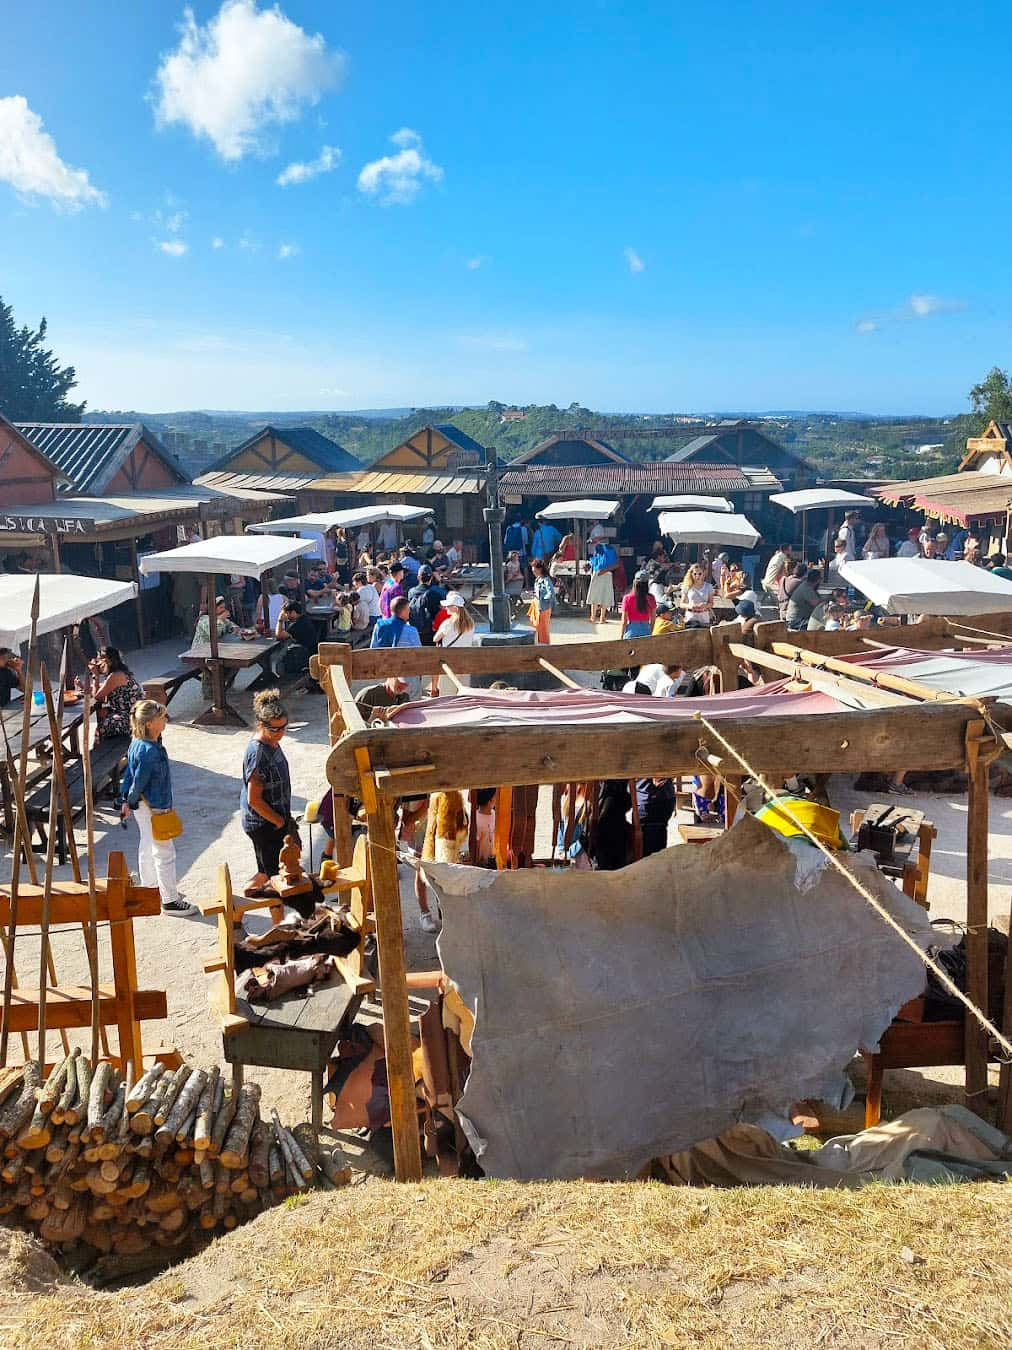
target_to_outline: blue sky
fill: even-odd
[[[825,408],[938,413],[963,410],[969,385],[1009,358],[1010,107],[989,56],[1005,49],[1010,23],[998,3],[683,3],[345,4],[284,0],[276,10],[252,0],[183,4],[43,0],[5,9],[0,59],[0,292],[25,322],[46,314],[55,350],[78,367],[81,395],[94,408],[347,408],[502,401],[580,402],[606,410]]]

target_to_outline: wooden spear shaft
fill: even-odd
[[[57,797],[55,783],[51,782],[48,836],[40,921],[41,943],[39,996],[38,1009],[38,1057],[40,1072],[44,1074],[48,983],[48,970],[50,955],[50,915],[55,855],[57,820]],[[55,710],[50,681],[44,661],[40,668],[40,677],[51,727],[55,725]],[[57,761],[54,753],[54,770]]]
[[[85,931],[86,947],[89,965],[91,1006],[91,1058],[93,1065],[99,1060],[99,977],[97,943],[97,901],[95,875],[96,869],[94,831],[94,811],[92,769],[90,755],[90,744],[91,688],[89,679],[85,686],[83,707],[82,746],[86,821],[86,858],[88,877],[88,921]]]
[[[73,829],[71,805],[67,782],[62,743],[66,670],[68,654],[66,639],[62,648],[59,676],[59,692],[56,706],[55,719],[50,713],[50,727],[52,746],[54,780],[60,792],[60,806],[63,816],[65,834],[72,867],[74,881],[80,883],[82,879],[76,841]],[[46,711],[50,712],[49,702]]]
[[[0,1067],[6,1066],[8,1047],[10,1014],[12,999],[14,971],[14,951],[17,926],[18,892],[20,879],[21,849],[16,842],[13,859],[8,950],[5,968],[3,996],[3,1016],[0,1025]],[[18,780],[18,785],[23,797],[27,773],[27,760],[34,687],[34,671],[37,658],[38,636],[38,622],[40,610],[40,582],[37,576],[31,610],[31,629],[28,658],[28,670],[25,682]],[[30,841],[29,837],[27,856],[31,858]]]
[[[14,846],[15,858],[19,857],[22,842],[26,851],[32,884],[36,884],[36,878],[23,796],[7,734],[6,723],[0,717],[0,729],[2,729],[9,781],[12,786],[16,813]],[[6,966],[10,973],[12,991],[18,987],[16,971],[13,962],[13,942],[6,929],[0,929]],[[24,1062],[28,1061],[30,1054],[27,1032],[21,1031],[21,1037]],[[11,890],[11,907],[12,925],[14,920],[17,882]],[[6,1012],[4,1018],[4,1029],[6,1041]],[[23,830],[29,836],[23,839]]]

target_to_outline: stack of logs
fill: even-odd
[[[76,1049],[43,1080],[37,1063],[0,1071],[0,1146],[2,1153],[0,1216],[13,1213],[49,1243],[65,1248],[84,1242],[101,1252],[138,1253],[153,1246],[186,1249],[255,1216],[261,1210],[314,1185],[330,1188],[347,1183],[349,1175],[308,1124],[285,1129],[274,1110],[270,1123],[260,1117],[260,1086],[248,1082],[233,1097],[216,1066],[204,1071],[185,1064],[174,1070],[157,1063],[135,1083],[122,1077],[108,1060],[95,1065]]]

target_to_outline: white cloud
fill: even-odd
[[[279,247],[277,256],[281,260],[285,260],[295,256],[300,252],[300,247],[296,244],[288,242],[282,242]]]
[[[219,236],[215,236],[211,242],[211,248],[217,251],[225,247],[223,238]]]
[[[260,246],[259,242],[248,234],[244,233],[239,239],[238,244],[240,250],[247,252],[254,253],[259,251]]]
[[[207,137],[225,161],[237,161],[249,152],[270,149],[267,134],[272,127],[298,119],[303,104],[313,104],[342,77],[345,59],[341,52],[329,50],[321,34],[311,35],[287,18],[278,5],[260,11],[255,0],[225,0],[219,11],[204,27],[198,24],[191,8],[184,10],[179,46],[164,56],[157,72],[156,122],[161,126],[181,123],[197,137]]]
[[[44,129],[41,117],[32,111],[23,95],[0,98],[0,181],[7,182],[25,199],[44,198],[57,208],[75,211],[87,206],[107,206],[107,196],[91,184],[86,170],[72,168],[61,159],[52,138]]]
[[[875,333],[878,329],[879,325],[873,320],[869,319],[863,319],[856,322],[854,326],[857,333],[861,335],[869,335]]]
[[[288,165],[279,175],[276,180],[278,185],[284,187],[301,184],[336,168],[341,160],[341,150],[336,147],[324,145],[316,159],[303,162],[296,161]]]
[[[400,148],[397,154],[382,157],[365,165],[358,175],[358,189],[365,194],[377,198],[382,205],[411,204],[418,195],[424,180],[439,181],[444,177],[443,169],[425,155],[420,135],[409,128],[401,128],[390,137],[391,141]]]
[[[626,247],[623,251],[623,255],[627,263],[630,273],[634,275],[638,274],[644,271],[646,266],[645,262],[635,249],[631,247]]]
[[[465,263],[467,270],[475,271],[480,269],[487,260],[483,255],[477,255],[467,259]]]
[[[419,133],[408,127],[402,127],[391,136],[391,142],[401,148],[421,148],[422,144],[422,139]]]
[[[173,257],[180,257],[186,254],[188,250],[188,244],[184,241],[177,239],[166,240],[158,241],[157,246],[164,253]]]
[[[966,302],[958,299],[948,299],[935,295],[923,293],[918,293],[910,296],[908,303],[910,313],[915,317],[927,317],[941,313],[950,313],[962,311],[966,308]]]

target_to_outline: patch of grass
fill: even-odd
[[[434,1182],[417,1186],[380,1182],[336,1193],[314,1194],[302,1204],[269,1212],[151,1284],[110,1294],[65,1286],[0,1307],[0,1342],[30,1350],[132,1345],[171,1350],[224,1350],[268,1343],[272,1350],[339,1344],[352,1350],[378,1346],[541,1346],[567,1342],[584,1346],[819,1344],[832,1347],[943,1346],[948,1350],[979,1350],[1012,1344],[1012,1269],[1009,1254],[1012,1188],[999,1184],[943,1187],[873,1186],[857,1191],[818,1191],[799,1188],[677,1189],[655,1184]]]

